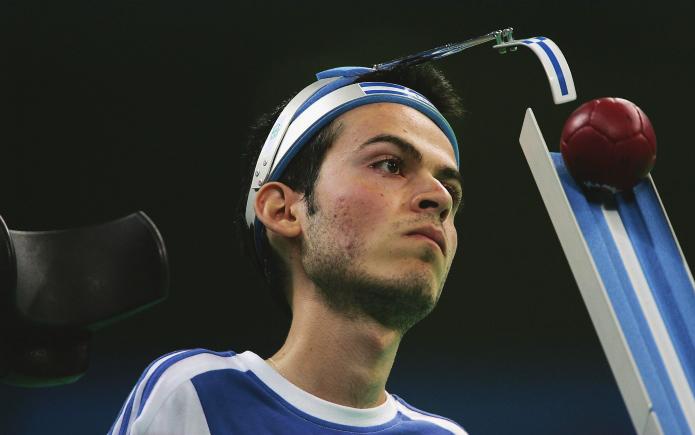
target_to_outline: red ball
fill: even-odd
[[[654,165],[656,157],[656,138],[651,122],[641,109],[628,100],[617,98],[602,98],[592,100],[582,105],[571,114],[562,129],[560,148],[566,166],[571,174],[579,183],[590,188],[600,188],[615,192],[630,189],[649,173]]]

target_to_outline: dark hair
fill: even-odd
[[[245,212],[248,193],[257,158],[270,131],[279,114],[289,101],[289,98],[272,111],[261,116],[251,128],[244,157],[248,160],[242,167],[247,167],[246,173],[242,174],[241,195],[238,207],[237,227],[243,242],[245,254],[260,270],[273,295],[289,311],[289,305],[284,292],[289,284],[289,274],[282,259],[268,246],[266,258],[258,259],[255,249],[254,241],[245,221]],[[422,94],[447,118],[460,117],[463,113],[460,97],[455,93],[452,86],[439,70],[429,63],[415,66],[398,68],[392,70],[371,72],[360,76],[356,82],[387,82],[405,86]],[[279,180],[295,191],[303,194],[309,213],[315,213],[314,189],[325,155],[339,132],[339,127],[332,121],[309,140],[290,162]]]

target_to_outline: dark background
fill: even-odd
[[[454,125],[462,143],[465,207],[459,221],[459,251],[438,309],[405,337],[387,388],[416,406],[457,420],[472,434],[633,434],[630,420],[518,143],[525,108],[533,107],[551,151],[555,151],[564,119],[582,102],[607,95],[631,99],[650,116],[658,137],[658,159],[652,174],[687,258],[695,259],[695,221],[692,135],[693,67],[690,29],[695,7],[691,1],[605,4],[550,2],[329,2],[236,4],[230,1],[64,1],[3,2],[2,85],[3,126],[1,130],[0,212],[10,228],[32,230],[93,225],[143,209],[161,229],[171,260],[171,294],[166,302],[95,334],[89,372],[74,385],[30,390],[0,385],[0,434],[89,434],[106,432],[141,371],[154,358],[173,349],[196,347],[241,351],[251,349],[265,358],[280,346],[288,323],[240,257],[231,223],[240,189],[240,148],[252,120],[313,80],[313,73],[338,65],[367,65],[513,25],[517,39],[545,34],[559,44],[572,68],[579,100],[555,107],[541,64],[528,49],[502,56],[486,44],[437,63],[462,95],[469,114]]]

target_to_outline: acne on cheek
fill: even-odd
[[[383,209],[382,199],[383,193],[377,194],[362,189],[358,189],[350,194],[340,196],[335,199],[334,207],[332,211],[332,216],[338,226],[337,230],[348,236],[355,235],[361,232],[363,228],[373,227],[377,223],[378,217],[377,212]]]
[[[362,221],[372,213],[372,211],[378,209],[378,201],[357,193],[350,195],[337,198],[336,205],[337,214],[343,217],[347,217],[354,219],[358,222]]]
[[[337,177],[322,186],[323,192],[319,193],[319,204],[325,204],[326,217],[334,221],[331,226],[335,229],[334,239],[344,250],[355,249],[355,244],[363,240],[363,235],[382,223],[384,216],[384,211],[388,193],[378,180],[372,177],[357,176],[353,175],[345,177],[351,181],[338,181],[343,177]]]
[[[355,231],[356,216],[352,209],[352,200],[348,197],[340,196],[336,198],[330,211],[332,220],[332,225],[336,231],[335,236],[342,239],[340,243],[344,249],[348,249],[352,247],[352,235]]]

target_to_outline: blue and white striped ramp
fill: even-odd
[[[651,177],[647,177],[630,192],[621,193],[601,202],[588,199],[566,169],[561,154],[549,152],[532,111],[528,108],[520,136],[520,143],[592,320],[634,425],[638,434],[695,434],[695,284]]]

